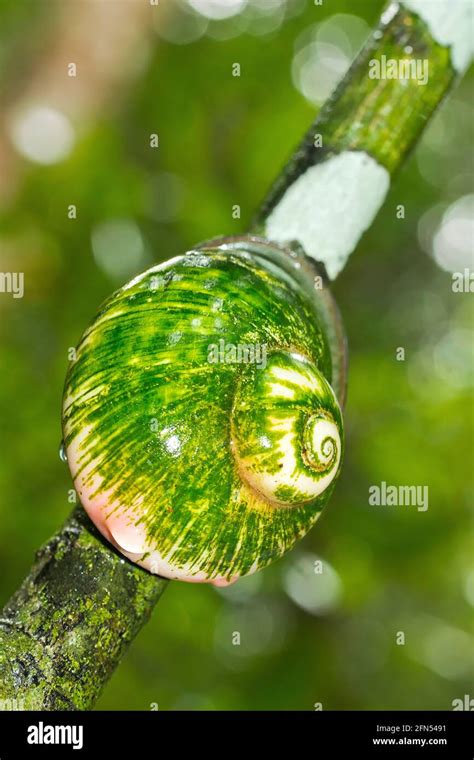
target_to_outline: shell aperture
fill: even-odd
[[[268,565],[291,548],[312,526],[331,492],[341,464],[343,440],[341,412],[330,386],[331,358],[323,329],[307,296],[288,273],[246,252],[203,248],[167,262],[136,277],[107,300],[83,336],[67,375],[63,405],[63,430],[68,462],[80,500],[100,531],[131,560],[164,577],[223,584]]]

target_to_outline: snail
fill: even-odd
[[[81,502],[100,531],[125,556],[156,574],[181,580],[225,584],[263,568],[286,553],[313,525],[332,492],[342,464],[344,443],[342,415],[346,372],[345,338],[338,311],[325,283],[337,276],[385,200],[392,176],[470,57],[467,4],[442,1],[435,8],[417,0],[389,4],[379,24],[275,183],[256,218],[253,235],[212,240],[133,279],[107,300],[82,338],[67,375],[63,405],[63,436],[66,456]],[[421,94],[417,81],[372,79],[368,74],[372,60],[382,55],[402,60],[421,48],[436,72]]]
[[[98,529],[122,554],[150,571],[168,578],[225,585],[268,565],[289,551],[315,522],[333,489],[343,460],[343,426],[341,409],[344,393],[344,347],[337,309],[326,288],[314,288],[315,267],[301,254],[253,236],[216,239],[142,273],[120,288],[105,302],[82,337],[66,377],[63,404],[63,437],[67,461],[81,502]]]

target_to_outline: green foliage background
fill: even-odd
[[[311,709],[320,701],[325,709],[450,709],[452,700],[472,691],[472,607],[474,600],[472,524],[469,517],[473,451],[472,342],[465,343],[473,324],[472,295],[452,293],[450,276],[419,245],[420,219],[431,209],[441,208],[472,192],[472,71],[439,113],[430,130],[393,185],[383,209],[334,288],[349,335],[350,365],[345,468],[328,509],[297,551],[273,567],[221,593],[207,586],[172,584],[102,695],[98,708],[148,710],[153,702],[161,709]],[[153,33],[144,46],[144,62],[123,60],[124,82],[77,129],[77,143],[67,160],[45,167],[21,159],[21,178],[0,209],[0,270],[25,272],[25,298],[0,295],[0,553],[1,559],[0,604],[7,600],[28,570],[34,553],[69,513],[67,467],[59,460],[61,394],[68,353],[104,298],[125,279],[110,276],[96,264],[91,247],[92,231],[106,220],[126,218],[138,225],[146,246],[142,268],[177,254],[207,237],[244,231],[269,185],[316,113],[294,86],[290,75],[295,41],[303,30],[336,12],[357,15],[373,25],[383,5],[377,0],[334,0],[318,7],[307,1],[273,33],[258,37],[245,33],[223,41],[206,36],[185,46],[168,43]],[[0,82],[4,118],[56,34],[64,3],[3,0],[0,4]],[[394,485],[428,485],[429,511],[368,506],[368,487],[383,480]],[[317,557],[330,564],[340,580],[340,593],[332,592],[329,608],[320,605],[318,586],[325,581],[311,570]],[[298,571],[312,614],[287,594],[289,576]],[[169,204],[169,173],[177,209],[164,222],[164,204]],[[159,133],[160,149],[149,149],[149,134]],[[67,219],[67,205],[77,204],[78,220]],[[241,77],[231,77],[232,62],[241,63]],[[241,205],[242,219],[232,219],[232,205]],[[396,361],[395,351],[404,346],[407,360]],[[232,645],[232,632],[241,632],[241,647]],[[396,205],[405,205],[405,220],[397,219]],[[405,646],[396,645],[399,631],[405,632]]]

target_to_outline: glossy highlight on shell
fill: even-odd
[[[312,526],[330,495],[340,468],[343,451],[342,418],[331,384],[332,362],[322,323],[309,295],[301,288],[290,267],[254,254],[243,246],[216,246],[194,250],[139,275],[109,298],[83,336],[67,375],[63,405],[63,432],[69,466],[82,504],[104,535],[129,558],[155,573],[172,578],[225,584],[268,565],[291,548]]]

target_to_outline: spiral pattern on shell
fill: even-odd
[[[278,506],[290,507],[310,503],[330,485],[338,469],[341,452],[341,440],[338,427],[332,412],[335,400],[331,387],[307,358],[290,351],[279,350],[272,353],[264,370],[253,366],[240,380],[232,415],[231,436],[238,468],[242,478],[264,498]]]
[[[202,248],[146,271],[111,296],[83,336],[67,375],[63,405],[63,432],[68,462],[80,500],[102,533],[127,556],[160,576],[223,584],[263,567],[284,554],[315,522],[333,487],[341,463],[343,443],[341,411],[330,385],[332,358],[315,309],[288,272],[245,251]]]

